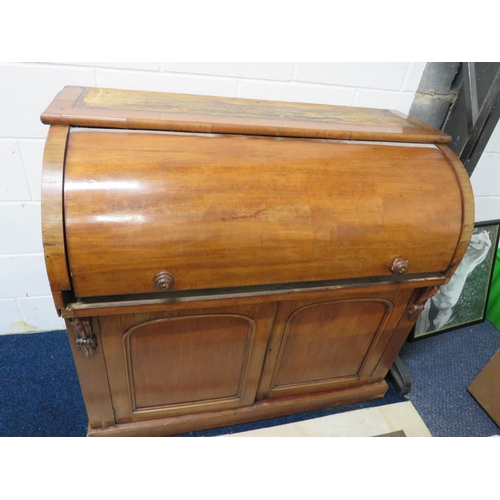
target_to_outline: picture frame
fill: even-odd
[[[479,222],[475,224],[471,241],[462,261],[449,282],[441,287],[436,295],[427,301],[424,310],[419,316],[409,338],[412,341],[432,336],[485,321],[487,304],[493,273],[493,269],[498,246],[500,229],[500,220]]]

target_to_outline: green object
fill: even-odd
[[[500,331],[500,249],[498,249],[495,261],[494,267],[491,287],[487,307],[486,318]]]

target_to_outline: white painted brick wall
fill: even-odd
[[[32,332],[64,328],[64,323],[55,313],[47,278],[41,244],[40,197],[41,166],[44,143],[48,128],[40,122],[39,117],[58,92],[66,85],[97,86],[128,89],[172,92],[357,106],[365,106],[394,109],[404,113],[408,112],[423,71],[425,63],[184,63],[149,62],[143,63],[68,62],[64,63],[0,63],[0,334]],[[490,190],[482,195],[486,212],[499,198],[499,192]],[[491,164],[480,168],[489,171],[500,152],[500,136],[489,151],[494,158]]]
[[[34,253],[42,253],[43,251],[41,232],[41,211],[40,202],[16,202],[0,204],[0,235],[2,235],[0,247],[0,255]]]
[[[475,197],[476,213],[476,222],[494,220],[500,220],[500,121],[496,127],[472,175],[471,180]]]
[[[235,96],[237,87],[237,79],[233,78],[222,78],[210,76],[203,76],[187,74],[179,74],[156,72],[157,73],[145,72],[133,72],[103,69],[99,68],[95,70],[96,80],[96,85],[101,87],[127,89],[128,90],[146,90],[162,92],[170,92],[207,95],[223,96]]]
[[[246,63],[191,63],[187,62],[171,63],[162,63],[162,71],[165,72],[180,74],[205,75],[216,77],[227,77],[262,80],[281,81],[292,81],[295,64],[286,62],[275,63],[267,62],[258,63],[254,62]]]
[[[17,201],[21,200],[26,201],[31,199],[30,191],[27,177],[25,174],[24,168],[17,141],[13,140],[0,139],[0,162],[1,182],[0,201]]]
[[[41,197],[41,186],[42,164],[43,152],[45,143],[43,139],[24,139],[18,141],[19,151],[22,159],[25,175],[26,173],[30,194],[32,200],[40,201]]]
[[[295,82],[267,82],[252,80],[241,80],[238,86],[238,97],[256,99],[260,99],[265,95],[267,99],[274,100],[323,104],[331,104],[347,106],[352,105],[356,93],[356,89],[344,88],[340,87],[336,88],[326,85],[302,84]]]
[[[393,63],[357,62],[355,63],[297,63],[296,79],[303,82],[320,83],[338,86],[359,88],[380,89],[401,91],[410,63]]]
[[[95,86],[94,68],[70,68],[58,65],[22,64],[0,64],[0,91],[2,98],[0,110],[0,138],[45,138],[47,131],[47,127],[41,123],[39,117],[58,92],[66,85],[72,85]]]

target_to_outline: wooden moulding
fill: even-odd
[[[94,428],[89,427],[87,436],[92,437],[121,436],[125,437],[140,436],[147,437],[166,436],[242,423],[283,416],[291,414],[382,398],[385,394],[388,387],[384,381],[374,384],[301,396],[285,397],[273,400],[266,400],[258,401],[252,406],[228,410],[216,411],[194,415],[190,415],[115,425],[110,427]]]
[[[447,274],[447,282],[452,277],[455,271],[466,252],[471,239],[474,228],[475,216],[475,206],[474,197],[471,184],[467,172],[457,156],[447,147],[439,144],[438,148],[450,164],[456,176],[458,186],[462,194],[462,230],[460,235],[455,253],[452,259]]]
[[[410,292],[395,291],[387,293],[380,292],[375,296],[358,294],[349,296],[324,298],[320,303],[317,299],[280,304],[274,323],[259,389],[258,399],[279,398],[290,396],[302,392],[315,392],[333,390],[340,387],[364,385],[368,383],[376,361],[383,352],[401,312],[406,306]],[[354,335],[356,330],[358,344],[347,347],[342,333],[349,330]],[[309,362],[310,340],[313,336],[316,355],[313,363]],[[305,333],[300,324],[316,325],[309,331],[310,337]],[[325,318],[330,314],[335,317],[335,321],[326,321],[322,324],[317,318]],[[338,336],[328,337],[333,328],[337,328]],[[364,326],[360,326],[359,317],[364,322]],[[371,383],[381,382],[381,377]],[[359,350],[364,341],[365,348]],[[352,327],[355,320],[357,327]]]
[[[291,137],[433,143],[448,143],[451,138],[442,132],[401,114],[386,110],[260,100],[178,94],[67,86],[57,96],[41,117],[42,123],[75,126],[211,133],[280,136]]]
[[[69,130],[69,126],[50,126],[45,146],[43,160],[42,189],[42,202],[41,206],[42,220],[42,235],[46,266],[54,302],[58,311],[65,307],[62,295],[63,291],[71,290],[71,283],[68,271],[65,240],[63,196],[64,168],[66,148]]]
[[[93,355],[89,357],[82,353],[77,344],[78,334],[74,324],[66,319],[66,325],[69,342],[72,351],[76,369],[89,420],[89,425],[96,427],[115,425],[115,418],[108,381],[108,375],[105,362],[100,328],[99,327],[98,318],[88,319],[88,321],[91,331],[96,341],[95,351]]]
[[[431,286],[414,290],[407,305],[405,313],[400,316],[400,319],[392,334],[390,341],[385,348],[379,360],[377,365],[371,374],[370,381],[380,380],[380,377],[385,377],[406,340],[419,314],[422,312],[423,308],[415,312],[415,306],[423,306],[428,299],[437,290],[437,286],[431,284]]]
[[[69,304],[61,311],[64,318],[94,316],[160,311],[168,309],[174,309],[178,310],[196,307],[215,307],[229,304],[248,304],[312,298],[331,295],[334,290],[338,292],[352,290],[353,293],[361,293],[382,287],[385,291],[411,289],[417,287],[439,286],[445,283],[446,279],[442,274],[434,273],[433,275],[418,277],[407,276],[400,278],[389,280],[374,279],[370,280],[349,280],[350,283],[327,284],[296,287],[291,286],[281,290],[265,287],[260,290],[244,289],[232,292],[215,290],[211,293],[191,293],[181,296],[172,295],[172,296],[146,298],[142,295],[127,297],[116,297],[105,300],[94,299],[87,301],[79,301]]]

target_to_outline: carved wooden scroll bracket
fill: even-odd
[[[415,321],[419,315],[424,309],[426,301],[435,295],[439,289],[439,286],[433,286],[425,289],[423,291],[412,305],[406,310],[407,318],[411,321]]]
[[[91,322],[91,318],[72,318],[68,320],[74,330],[76,334],[76,345],[79,350],[87,357],[91,357],[95,353],[97,346],[97,341],[92,331]]]

